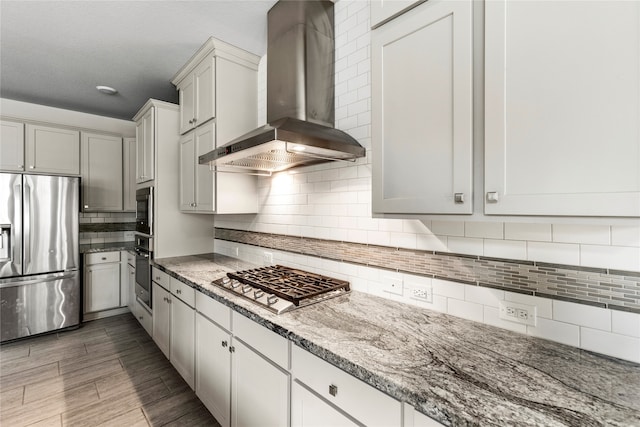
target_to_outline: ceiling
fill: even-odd
[[[142,1],[16,1],[0,0],[0,97],[129,120],[149,98],[178,103],[177,93],[170,80],[208,38],[212,36],[261,56],[266,53],[267,13],[276,0]],[[119,91],[116,95],[105,95],[96,90],[97,85],[111,86]]]

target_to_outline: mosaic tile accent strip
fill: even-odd
[[[135,231],[136,223],[134,222],[122,222],[108,223],[79,223],[79,232],[89,232],[93,233],[100,232],[107,232],[130,231]]]
[[[636,272],[553,264],[540,262],[512,260],[429,251],[416,250],[310,238],[219,228],[215,228],[215,238],[228,241],[312,256],[406,273],[537,296],[568,301],[624,311],[640,312],[640,272]]]

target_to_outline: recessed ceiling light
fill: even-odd
[[[117,93],[118,91],[112,87],[99,85],[97,87],[96,85],[96,89],[102,93],[110,95],[113,95]]]

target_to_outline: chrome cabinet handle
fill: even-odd
[[[177,289],[176,292],[177,294],[181,294],[182,293],[180,289]]]
[[[34,165],[30,165],[29,168],[31,169],[35,169],[35,166]]]
[[[460,204],[464,203],[464,193],[455,193],[454,196],[454,201],[456,204]]]
[[[232,353],[236,352],[235,351],[235,347],[234,346],[230,346],[229,348],[229,352]]]
[[[487,202],[493,203],[497,203],[499,201],[499,197],[498,192],[487,192],[486,194],[486,198]]]
[[[221,342],[222,347],[227,347],[228,343],[225,339],[224,341]]]
[[[338,387],[332,384],[330,385],[329,386],[329,393],[330,395],[335,397],[337,395],[338,391]]]

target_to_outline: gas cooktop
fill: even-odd
[[[279,265],[275,265],[228,273],[226,277],[214,281],[211,283],[243,297],[277,314],[299,308],[342,295],[350,291],[349,282],[305,271]]]

